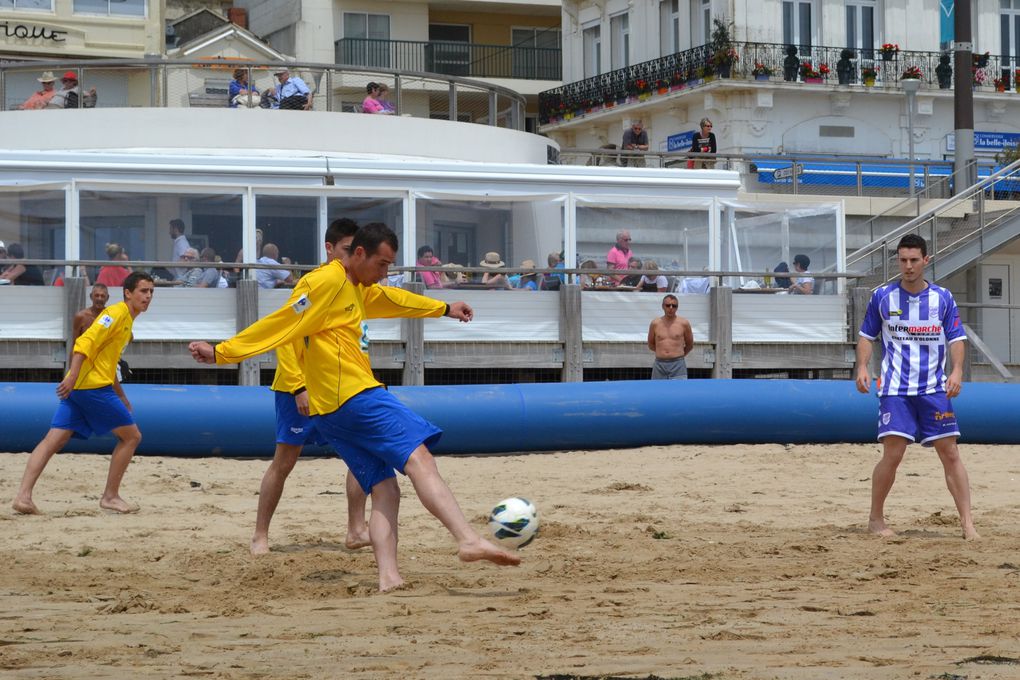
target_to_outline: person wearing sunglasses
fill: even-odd
[[[701,119],[700,124],[700,131],[692,137],[692,145],[689,152],[703,154],[709,153],[713,154],[717,153],[717,141],[713,131],[713,125],[711,120],[706,117]],[[711,169],[715,167],[715,162],[701,158],[688,160],[688,168],[698,168]]]
[[[685,357],[693,347],[693,334],[690,322],[677,314],[678,304],[678,297],[668,293],[663,299],[662,306],[664,314],[651,322],[648,333],[648,347],[655,355],[651,376],[651,380],[675,380],[688,378]]]

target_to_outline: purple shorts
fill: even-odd
[[[880,403],[878,429],[878,440],[889,435],[900,436],[926,446],[931,446],[934,440],[949,437],[959,437],[960,433],[952,404],[944,391],[935,394],[911,396],[880,396]]]

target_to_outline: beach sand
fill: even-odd
[[[291,476],[271,530],[272,553],[257,559],[248,554],[259,483],[268,461],[136,457],[124,478],[123,496],[142,507],[137,515],[108,515],[97,506],[109,459],[101,455],[59,455],[51,461],[35,492],[44,516],[17,516],[8,509],[28,455],[0,453],[0,668],[5,678],[532,678],[540,676],[774,679],[1020,678],[1020,636],[1020,458],[1015,447],[964,445],[980,542],[964,543],[938,459],[931,450],[911,446],[887,505],[889,523],[901,535],[885,541],[866,533],[871,473],[881,448],[877,444],[654,447],[630,450],[438,459],[442,470],[474,526],[484,532],[488,509],[506,495],[527,495],[539,508],[543,528],[518,569],[457,562],[453,540],[419,504],[407,479],[402,479],[401,566],[407,588],[380,596],[371,550],[347,551],[342,544],[345,526],[344,467],[337,459],[301,460]]]

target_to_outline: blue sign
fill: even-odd
[[[693,130],[688,132],[674,134],[667,137],[667,151],[689,151],[693,142],[693,139],[696,131]]]
[[[1020,133],[984,132],[974,131],[974,147],[975,151],[981,151],[998,152],[1010,147],[1020,145]],[[955,134],[951,133],[947,135],[947,152],[955,152]]]
[[[949,49],[955,38],[954,23],[955,25],[955,9],[954,0],[940,0],[940,45],[942,49]]]

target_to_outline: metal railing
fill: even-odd
[[[505,78],[560,81],[562,77],[561,50],[557,48],[544,48],[513,45],[495,45],[446,41],[421,41],[345,38],[335,42],[335,59],[337,64],[356,67],[383,68],[478,78]]]
[[[717,153],[703,154],[683,151],[665,152],[626,151],[609,145],[599,148],[561,148],[559,162],[566,165],[657,167],[666,168],[707,167],[741,172],[743,189],[749,192],[787,194],[893,197],[908,196],[907,201],[885,211],[881,215],[902,213],[909,201],[919,204],[922,199],[949,198],[953,192],[953,161],[914,160],[870,157]],[[998,167],[993,161],[976,162],[978,175],[989,176]],[[912,173],[914,180],[912,193],[910,180]]]
[[[711,46],[704,45],[605,73],[542,92],[539,96],[539,121],[544,125],[559,119],[637,99],[695,86],[715,77],[757,78],[780,81],[898,88],[902,74],[910,67],[919,68],[923,83],[941,89],[952,89],[955,84],[951,53],[923,51],[897,51],[886,56],[878,49],[861,50],[827,46],[790,46],[782,44],[754,42],[733,42],[732,46],[738,56],[736,61],[720,66]],[[982,79],[974,86],[992,90],[997,78],[1004,89],[1016,87],[1015,72],[1020,66],[1019,57],[976,54],[974,58],[973,80]]]
[[[524,128],[525,97],[507,88],[461,77],[384,67],[354,67],[298,62],[259,62],[239,59],[177,60],[144,59],[140,60],[118,60],[0,63],[0,111],[17,108],[38,85],[36,78],[42,72],[76,71],[82,92],[96,89],[95,108],[139,107],[164,108],[225,108],[233,105],[242,108],[290,108],[273,104],[268,92],[274,91],[277,81],[273,73],[285,65],[293,78],[300,78],[310,90],[308,108],[313,110],[360,112],[368,82],[383,82],[391,86],[391,100],[398,115],[478,123],[519,130]],[[258,92],[231,102],[229,92],[234,70],[244,70],[247,81]],[[78,107],[88,107],[87,97],[78,97]]]
[[[890,271],[896,255],[894,249],[900,238],[909,233],[919,234],[928,241],[928,253],[931,258],[931,278],[936,278],[939,262],[965,245],[984,238],[988,232],[1020,214],[1020,160],[994,172],[951,198],[942,202],[899,227],[883,235],[847,257],[846,268],[854,267],[868,271],[881,271],[881,283],[891,281]],[[1000,199],[1009,201],[989,219],[987,201]],[[978,252],[985,254],[983,243]]]

